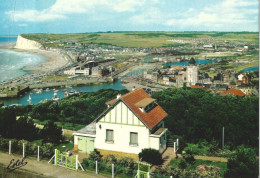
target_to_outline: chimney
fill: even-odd
[[[133,92],[135,90],[135,86],[133,86],[132,89]]]
[[[117,97],[118,100],[121,96],[121,94],[118,94]]]

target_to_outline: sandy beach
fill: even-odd
[[[23,70],[27,70],[34,73],[41,73],[50,72],[63,67],[69,64],[70,64],[70,62],[66,57],[61,54],[60,54],[57,52],[50,51],[44,50],[40,50],[40,49],[38,50],[26,50],[26,52],[43,56],[47,58],[48,59],[41,63],[40,63],[37,65],[31,66],[27,66],[23,68]]]
[[[24,49],[20,49],[14,48],[14,44],[13,46],[0,46],[1,49],[5,49],[12,50],[19,52],[25,52],[38,55],[43,56],[47,59],[46,60],[36,65],[28,66],[24,67],[23,70],[25,70],[29,71],[33,73],[44,73],[54,71],[65,66],[70,64],[70,60],[66,57],[63,55],[57,52],[39,49],[30,49],[26,50]]]

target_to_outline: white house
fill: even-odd
[[[164,128],[164,119],[168,114],[156,103],[154,99],[141,88],[132,91],[122,96],[118,94],[117,98],[106,103],[108,108],[102,113],[90,124],[74,133],[74,151],[78,152],[89,153],[94,150],[94,148],[98,149],[102,155],[102,151],[111,152],[118,152],[138,155],[144,148],[152,148],[158,150],[162,153],[166,148],[166,134],[167,128]]]

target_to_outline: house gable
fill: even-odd
[[[101,115],[97,121],[99,123],[105,123],[118,124],[125,125],[140,126],[145,127],[145,126],[142,122],[125,103],[120,100],[118,102],[114,104],[115,105],[109,108]]]
[[[124,95],[117,99],[114,99],[106,103],[109,107],[101,114],[99,115],[95,121],[96,122],[97,122],[105,116],[104,120],[100,121],[103,122],[109,122],[113,121],[116,123],[125,124],[129,124],[129,121],[125,122],[122,121],[122,122],[118,120],[118,113],[124,113],[129,111],[130,110],[138,119],[145,126],[150,130],[151,130],[159,124],[167,115],[167,114],[155,101],[153,107],[153,108],[148,110],[147,112],[142,111],[142,108],[138,108],[138,106],[136,106],[136,103],[141,104],[137,102],[139,102],[145,99],[146,99],[146,105],[148,100],[147,99],[152,100],[150,99],[154,100],[141,88],[139,88]],[[116,110],[115,108],[116,115],[115,113],[115,120],[113,120],[114,118],[109,116],[106,116],[107,114],[110,110],[117,106],[119,102],[121,102],[126,106],[127,106],[129,110],[127,111],[122,111],[117,108]],[[135,121],[134,119],[134,123],[135,125]],[[124,117],[121,118],[124,119]]]

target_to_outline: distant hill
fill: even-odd
[[[214,41],[239,42],[243,42],[248,43],[254,45],[258,44],[258,32],[105,32],[98,32],[96,33],[90,33],[68,34],[22,34],[23,37],[29,39],[39,42],[43,45],[48,47],[49,46],[58,47],[61,43],[73,42],[89,44],[112,45],[122,47],[165,47],[170,46],[168,47],[179,45],[177,44],[184,45],[174,41],[171,39],[179,40],[183,40],[187,41],[197,39],[213,39]]]

